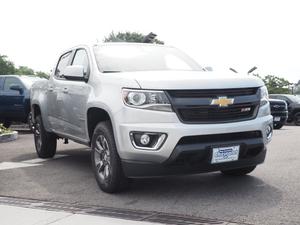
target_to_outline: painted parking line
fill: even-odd
[[[48,159],[35,158],[35,159],[26,160],[19,162],[4,162],[0,163],[0,171],[3,170],[15,169],[20,168],[31,167],[35,166],[39,166],[44,165],[41,163],[48,161],[57,159],[69,156],[67,155],[56,155],[55,157]]]
[[[52,158],[45,159],[39,158],[32,159],[23,161],[20,162],[25,163],[32,163],[30,164],[35,163],[41,163],[46,161],[53,160],[69,156],[67,155],[58,155],[60,154],[56,155]]]

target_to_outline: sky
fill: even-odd
[[[184,51],[191,56],[202,66],[211,66],[216,71],[221,73],[231,67],[237,70],[241,73],[245,73],[254,66],[258,67],[256,73],[263,75],[271,74],[283,77],[293,82],[300,80],[300,31],[299,27],[300,17],[300,2],[289,0],[276,1],[260,0],[140,0],[41,0],[1,0],[0,9],[0,55],[6,55],[18,66],[23,65],[38,70],[50,72],[61,52],[70,47],[81,44],[101,42],[111,31],[133,31],[147,34],[151,32],[158,34],[157,38],[163,40],[165,44],[174,46]]]

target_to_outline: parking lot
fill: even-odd
[[[269,146],[266,161],[247,177],[232,177],[222,176],[219,172],[206,174],[150,179],[141,179],[133,181],[129,190],[118,194],[107,194],[99,190],[93,175],[90,162],[90,153],[87,147],[72,142],[66,146],[59,140],[57,158],[49,160],[40,160],[36,157],[32,133],[21,131],[17,141],[0,144],[0,196],[11,197],[18,199],[34,199],[42,201],[51,201],[93,206],[102,206],[123,209],[127,209],[166,213],[184,215],[250,224],[300,224],[300,147],[300,127],[292,126],[286,126],[280,130],[276,130],[272,142]]]

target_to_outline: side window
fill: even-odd
[[[75,54],[72,64],[73,65],[82,65],[84,69],[85,76],[88,76],[89,74],[89,64],[87,52],[83,49],[78,49]]]
[[[55,76],[60,77],[61,77],[62,74],[61,74],[64,68],[66,68],[69,62],[71,54],[71,50],[70,52],[68,52],[62,55],[60,58],[55,71]]]
[[[14,92],[19,93],[18,91],[12,90],[10,88],[11,85],[20,85],[18,86],[23,87],[23,84],[19,81],[20,80],[14,77],[6,77],[4,83],[4,91],[7,92]]]

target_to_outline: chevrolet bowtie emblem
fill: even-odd
[[[218,105],[220,107],[228,107],[228,105],[232,105],[234,102],[234,98],[220,97],[217,99],[212,99],[211,105]]]

